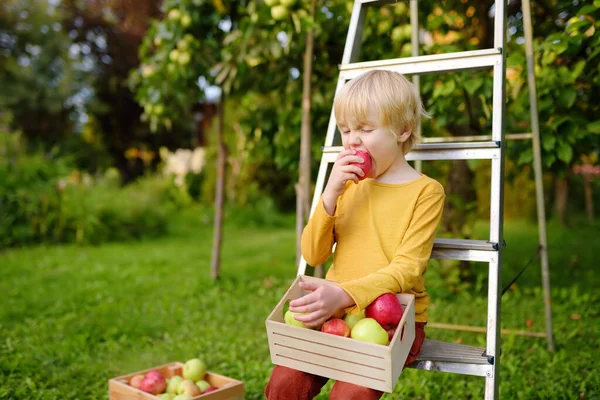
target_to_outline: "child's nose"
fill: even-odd
[[[353,131],[351,131],[350,136],[350,144],[355,145],[357,145],[361,143],[359,132]]]

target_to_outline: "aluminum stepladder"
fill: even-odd
[[[506,0],[496,1],[495,9],[494,47],[490,49],[365,62],[357,62],[366,14],[367,6],[393,4],[398,0],[355,0],[352,12],[336,89],[336,95],[346,82],[369,70],[376,69],[392,70],[407,75],[415,75],[484,68],[493,68],[493,94],[492,137],[490,141],[417,144],[406,157],[408,161],[474,159],[491,160],[490,228],[489,240],[436,239],[431,258],[483,262],[488,264],[488,297],[486,344],[485,348],[431,340],[426,340],[422,348],[420,358],[410,366],[419,369],[485,377],[485,399],[497,399],[499,384],[501,269],[503,243],[504,120],[505,108],[505,76]],[[332,108],[310,212],[313,214],[323,190],[327,174],[342,147],[335,144],[340,143],[334,112]],[[306,261],[301,257],[297,273],[302,276],[306,270]]]

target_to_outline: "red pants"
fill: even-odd
[[[329,379],[324,377],[318,376],[281,366],[276,366],[273,370],[269,381],[265,389],[265,395],[268,400],[310,400],[319,394],[322,388]],[[361,400],[378,400],[383,394],[383,392],[341,381],[336,381],[331,391],[329,398],[331,400],[350,400],[354,399]],[[422,323],[416,322],[415,338],[404,367],[416,360],[420,353],[421,347],[425,339],[424,327],[427,323]]]

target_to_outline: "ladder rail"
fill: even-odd
[[[505,113],[505,80],[506,58],[504,50],[506,38],[506,0],[495,2],[494,48],[454,53],[418,56],[418,37],[417,4],[415,0],[410,0],[413,50],[414,57],[364,62],[357,62],[359,54],[366,14],[367,5],[396,3],[396,0],[355,0],[335,93],[339,92],[348,80],[372,69],[384,69],[396,71],[406,75],[418,76],[427,73],[436,73],[477,68],[491,68],[493,77],[492,114],[492,140],[480,142],[438,143],[427,143],[416,146],[407,155],[407,160],[436,160],[491,159],[490,231],[488,241],[472,241],[444,239],[436,239],[431,257],[488,262],[488,302],[485,351],[481,356],[463,347],[448,344],[442,345],[427,341],[427,346],[434,352],[416,362],[415,368],[451,372],[485,377],[485,399],[496,399],[498,395],[499,373],[500,302],[502,253],[503,233],[504,127]],[[310,213],[312,217],[321,195],[329,169],[343,147],[333,145],[338,133],[334,112],[332,108]],[[307,263],[302,257],[298,269],[298,274],[304,274]]]

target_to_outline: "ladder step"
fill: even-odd
[[[482,364],[489,365],[488,359],[485,353],[485,348],[433,340],[426,339],[421,349],[421,352],[418,358],[418,361],[438,361],[458,363],[477,364]]]
[[[393,71],[405,74],[422,74],[447,71],[455,71],[476,68],[490,67],[496,65],[502,65],[502,52],[500,48],[496,49],[490,49],[456,52],[451,53],[399,58],[386,60],[371,61],[345,64],[340,64],[340,76],[347,80],[353,79],[365,72],[376,69]]]
[[[496,159],[500,158],[501,142],[497,141],[487,141],[483,142],[462,142],[440,143],[426,143],[415,145],[411,151],[406,155],[406,159],[410,161],[417,160],[455,160],[478,159]],[[342,146],[323,147],[324,158],[329,162],[335,162],[338,153],[343,150]]]
[[[439,259],[486,262],[497,261],[498,243],[481,240],[449,239],[445,238],[436,238],[430,258]]]
[[[480,240],[454,239],[446,238],[436,238],[434,244],[434,249],[439,250],[445,249],[468,250],[494,251],[498,251],[498,243],[488,241]]]

